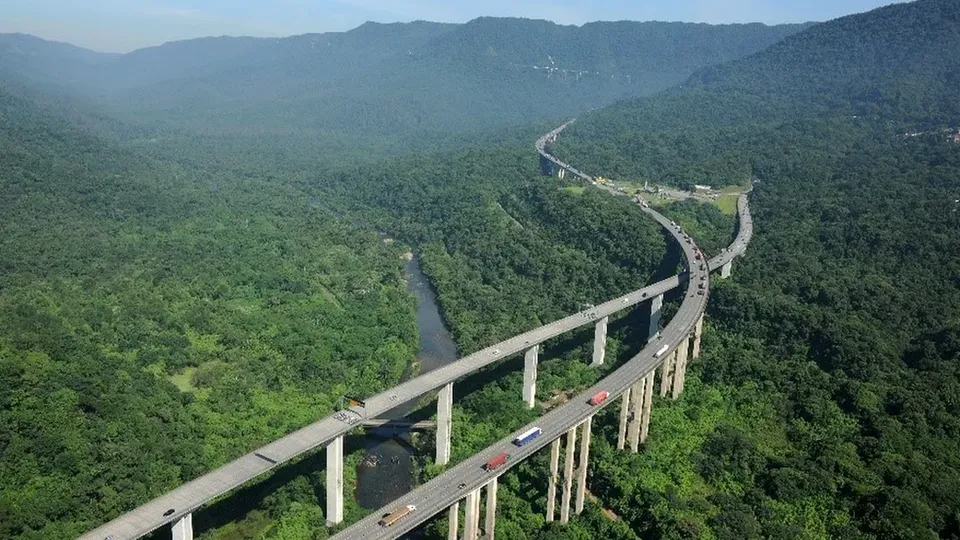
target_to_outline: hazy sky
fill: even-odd
[[[597,20],[659,20],[720,23],[757,21],[768,23],[821,21],[895,2],[894,0],[499,0],[106,0],[0,0],[0,32],[22,32],[103,51],[124,51],[174,40],[213,35],[279,36],[350,29],[367,20],[389,22],[421,19],[448,22],[463,22],[482,15],[511,16],[548,19],[562,24],[577,24]]]

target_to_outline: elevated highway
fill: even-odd
[[[464,539],[472,539],[480,534],[479,500],[481,487],[487,487],[487,514],[483,531],[486,538],[493,538],[495,517],[497,477],[548,445],[552,446],[550,487],[548,493],[548,520],[553,519],[560,440],[566,434],[567,444],[565,482],[560,512],[562,522],[568,518],[574,472],[572,464],[577,430],[582,431],[576,511],[582,510],[591,420],[599,409],[623,397],[622,411],[626,411],[630,392],[643,392],[644,409],[636,412],[648,419],[656,368],[670,361],[686,363],[688,338],[697,333],[693,356],[699,355],[699,326],[708,299],[709,271],[726,268],[735,257],[743,253],[752,234],[752,226],[746,196],[741,196],[738,206],[739,230],[734,242],[719,255],[708,261],[698,261],[696,246],[683,231],[664,216],[645,206],[643,210],[660,223],[683,250],[688,271],[640,290],[653,289],[661,293],[680,286],[684,282],[690,283],[678,311],[659,337],[653,340],[639,353],[614,372],[566,403],[490,446],[333,537],[339,540],[392,539],[412,530],[446,509],[450,509],[450,539],[458,538],[458,507],[461,500],[466,502]],[[682,391],[683,372],[668,367],[662,371],[661,394],[668,384],[673,387],[675,398],[678,385]],[[387,527],[380,525],[381,517],[408,504],[417,508],[401,520]],[[508,460],[492,472],[483,467],[490,459],[503,453],[509,454]],[[539,428],[543,432],[530,442],[518,447],[514,442],[520,435]],[[599,407],[590,403],[591,397],[606,391],[609,396]],[[536,149],[563,167],[569,167],[545,152],[541,138]],[[619,447],[623,447],[626,415],[622,412]],[[555,137],[569,122],[545,137]]]
[[[692,332],[696,333],[694,349],[699,350],[700,317],[708,295],[707,269],[695,264],[690,270],[482,349],[457,361],[364,399],[365,405],[339,411],[249,453],[144,504],[81,536],[81,540],[122,540],[138,538],[166,525],[171,525],[175,540],[192,540],[192,511],[296,457],[320,447],[327,449],[327,521],[332,525],[343,520],[343,436],[366,421],[379,418],[398,405],[438,390],[437,464],[445,464],[449,461],[453,383],[489,365],[520,353],[525,355],[525,381],[523,398],[532,408],[535,389],[538,348],[543,342],[586,325],[595,325],[594,364],[603,364],[608,317],[643,302],[651,301],[651,335],[658,324],[662,295],[688,281],[702,278],[704,295],[688,294],[678,312],[656,343],[669,346],[667,353],[654,357],[649,346],[604,381],[612,398],[624,393],[624,386],[652,373],[653,366],[673,357],[672,353]],[[378,518],[370,517],[341,533],[344,538],[394,537],[430,517],[426,510],[435,506],[438,511],[451,502],[431,496],[413,518],[402,520],[403,527],[375,530]],[[549,442],[556,433],[584,418],[588,411],[571,402],[547,415],[551,421],[537,444],[530,446],[513,463]],[[727,251],[709,261],[709,270],[729,269],[731,261],[744,251],[752,230],[745,195],[740,202],[740,226],[737,238]],[[483,478],[467,470],[484,456],[478,455],[434,480],[446,483],[481,483]],[[686,242],[687,237],[659,213],[643,208],[678,240],[688,261],[695,261],[694,244]],[[548,136],[554,139],[571,121],[537,141],[537,152],[544,158],[585,181],[591,178],[554,158],[543,149]],[[396,502],[423,496],[421,487]],[[682,374],[674,377],[682,390]],[[673,392],[677,392],[678,384],[673,382]]]

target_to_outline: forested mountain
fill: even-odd
[[[600,502],[566,525],[543,523],[546,455],[538,455],[504,475],[499,490],[497,537],[540,539],[960,538],[960,259],[960,149],[941,129],[956,111],[958,4],[953,0],[922,0],[813,26],[757,54],[713,68],[706,65],[755,52],[802,28],[598,22],[577,28],[536,21],[483,18],[464,25],[365,25],[350,32],[279,39],[217,38],[180,42],[113,58],[14,35],[0,40],[2,76],[57,92],[66,88],[137,124],[121,146],[90,133],[87,106],[0,87],[0,450],[0,538],[70,538],[251,448],[329,413],[340,394],[369,395],[401,378],[418,346],[413,304],[400,277],[405,244],[417,248],[461,352],[473,350],[675,271],[678,263],[656,227],[629,201],[536,175],[535,128],[491,132],[482,145],[427,155],[357,159],[356,135],[450,133],[538,120],[683,82],[682,86],[585,114],[554,148],[583,171],[674,183],[740,184],[754,180],[755,239],[730,280],[713,282],[702,357],[692,365],[682,400],[655,400],[651,440],[640,455],[614,451],[618,411],[610,406],[595,419],[588,487]],[[198,532],[208,538],[325,538],[322,468],[311,456],[195,515]],[[457,383],[455,457],[477,451],[538,415],[519,402],[521,375],[514,359]],[[549,403],[594,382],[646,343],[646,311],[636,310],[611,323],[607,366],[588,367],[591,330],[543,347],[537,399]],[[678,221],[698,223],[704,248],[725,244],[733,225],[714,212],[686,204],[665,207]],[[400,241],[382,244],[372,229],[387,231]],[[361,449],[347,457],[347,487]],[[363,513],[348,494],[348,522]],[[425,534],[446,537],[441,517]],[[73,106],[79,126],[61,118]],[[426,456],[424,476],[438,472]]]
[[[304,35],[280,39],[210,38],[172,43],[125,54],[104,65],[78,71],[36,73],[37,67],[26,71],[25,76],[99,96],[104,106],[131,119],[218,133],[284,133],[307,134],[332,131],[355,134],[458,132],[520,124],[554,118],[628,96],[646,94],[673,85],[699,68],[755,52],[805,27],[801,25],[713,25],[673,23],[595,23],[577,27],[524,19],[481,18],[459,26],[422,22],[389,25],[368,23],[348,32]],[[22,60],[13,55],[5,64],[14,73]]]
[[[263,165],[256,154],[216,161],[204,147],[165,160],[113,146],[39,107],[24,90],[0,92],[0,191],[0,307],[5,313],[0,330],[0,537],[22,539],[73,537],[256,446],[330,413],[340,394],[369,395],[397,381],[414,357],[417,337],[412,298],[402,290],[400,244],[380,244],[374,226],[418,246],[424,265],[444,299],[444,313],[462,351],[470,351],[645,282],[665,257],[665,244],[656,227],[627,202],[592,194],[567,193],[541,181],[528,140],[359,167],[345,162],[327,172],[309,155],[291,169]],[[315,467],[297,465],[230,500],[227,515],[221,505],[198,512],[198,528],[239,520],[213,536],[241,534],[269,537],[324,537],[322,476]],[[596,377],[594,369],[569,373],[558,363],[544,363],[544,390]],[[364,232],[349,223],[362,219],[371,227]],[[352,501],[347,510],[354,517],[361,512]]]
[[[627,101],[585,116],[562,137],[556,149],[577,166],[597,174],[674,183],[755,183],[751,197],[756,237],[730,282],[715,283],[702,361],[695,364],[691,392],[660,414],[671,434],[668,442],[654,439],[641,457],[619,454],[599,443],[593,490],[643,538],[960,538],[960,442],[958,372],[960,356],[960,146],[949,138],[960,117],[954,88],[960,68],[960,4],[952,0],[919,0],[817,25],[751,57],[697,72],[683,86],[654,97]],[[665,427],[654,414],[654,430]]]
[[[880,122],[883,128],[912,132],[955,125],[960,114],[960,101],[955,97],[960,78],[960,3],[950,0],[923,0],[904,4],[896,4],[864,14],[845,17],[813,26],[749,57],[698,71],[681,85],[653,97],[628,100],[585,116],[557,150],[571,149],[567,157],[597,173],[679,183],[737,184],[749,177],[750,154],[742,154],[739,159],[718,159],[718,153],[737,151],[728,141],[734,132],[737,140],[751,140],[751,153],[766,138],[774,136],[780,125],[804,118],[843,115]],[[678,173],[675,166],[682,162],[699,164]]]
[[[39,85],[61,85],[68,87],[88,77],[89,73],[100,70],[102,66],[120,58],[120,55],[99,53],[64,43],[48,41],[26,34],[0,34],[0,76],[5,80],[22,80]]]
[[[373,232],[360,230],[309,207],[307,195],[262,178],[182,166],[117,149],[47,113],[30,100],[0,89],[0,307],[6,315],[0,321],[0,538],[73,538],[125,510],[328,413],[347,387],[364,395],[397,381],[410,364],[418,347],[413,302],[402,281],[401,246],[383,246]]]

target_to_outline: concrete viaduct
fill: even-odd
[[[575,513],[583,510],[592,418],[600,407],[589,405],[589,398],[602,390],[610,393],[603,407],[620,398],[618,449],[628,445],[635,453],[648,434],[656,371],[659,366],[659,395],[677,397],[682,393],[687,363],[699,355],[703,315],[709,293],[709,272],[721,269],[721,277],[729,277],[732,260],[743,253],[753,233],[746,195],[738,201],[739,229],[737,237],[725,252],[707,262],[701,259],[693,240],[665,217],[645,206],[642,210],[658,221],[682,248],[688,269],[682,273],[511,338],[365,399],[365,407],[344,409],[240,457],[79,537],[83,540],[124,540],[137,538],[170,524],[173,540],[193,540],[192,512],[201,506],[293,458],[319,447],[326,447],[326,518],[329,526],[343,522],[343,435],[401,404],[438,389],[435,462],[439,465],[449,464],[454,381],[516,354],[524,354],[524,384],[521,399],[533,408],[540,343],[589,324],[595,327],[592,365],[604,364],[608,317],[649,300],[651,311],[648,346],[610,375],[574,399],[548,413],[521,431],[536,426],[544,432],[522,448],[511,445],[518,432],[489,447],[336,535],[339,539],[396,538],[448,508],[450,513],[450,539],[458,538],[460,500],[465,502],[463,538],[472,540],[480,536],[480,488],[486,491],[485,537],[494,538],[498,476],[541,448],[551,445],[547,519],[554,521],[561,438],[566,437],[563,482],[559,520],[568,521],[572,502]],[[569,174],[588,181],[593,179],[545,152],[545,143],[553,141],[572,120],[541,137],[535,144],[542,163],[549,162],[562,178]],[[664,293],[687,284],[682,304],[668,325],[661,332],[659,319]],[[409,503],[418,509],[389,528],[377,525],[382,515]],[[511,454],[507,463],[488,474],[481,466],[493,456],[505,451]],[[578,431],[580,435],[579,467],[574,466]],[[575,476],[578,490],[572,492]]]

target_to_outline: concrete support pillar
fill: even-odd
[[[451,448],[452,418],[453,388],[452,382],[441,388],[438,395],[437,410],[436,449],[435,463],[438,465],[445,465],[449,463]]]
[[[478,489],[469,492],[466,498],[465,511],[464,540],[476,540],[479,536],[479,521],[480,489]]]
[[[631,394],[631,390],[628,388],[626,392],[622,395],[621,405],[617,446],[617,450],[623,450],[625,445],[629,408],[629,403]]]
[[[587,475],[589,459],[589,450],[591,438],[592,416],[589,416],[581,425],[581,439],[579,461],[577,490],[575,500],[575,511],[578,515],[583,512],[587,480]]]
[[[326,521],[328,526],[340,524],[343,520],[343,435],[337,437],[328,444],[326,448]]]
[[[645,393],[641,412],[642,416],[641,419],[640,442],[645,444],[648,434],[652,407],[653,395],[653,390],[655,373],[653,370],[646,376],[645,387]]]
[[[654,340],[659,333],[660,327],[659,329],[663,300],[663,296],[662,294],[652,298],[650,308],[651,309],[648,336],[648,343]]]
[[[536,390],[536,384],[538,369],[538,358],[539,346],[535,345],[526,351],[524,363],[523,399],[528,408],[532,408],[535,406]]]
[[[448,514],[448,540],[458,540],[459,526],[459,501],[449,507]]]
[[[608,322],[608,317],[602,317],[597,323],[595,327],[595,332],[593,356],[592,365],[596,366],[604,364],[606,341]]]
[[[660,395],[661,397],[665,397],[671,385],[671,373],[673,368],[675,352],[665,357],[665,358],[660,367],[661,374]]]
[[[564,467],[564,487],[562,497],[560,515],[560,523],[564,524],[569,521],[570,507],[573,483],[574,464],[577,430],[576,426],[567,431]]]
[[[641,419],[645,394],[645,388],[646,378],[642,378],[633,385],[631,391],[630,414],[630,423],[628,429],[628,438],[631,450],[635,453],[638,452],[640,435]]]
[[[486,497],[485,522],[484,532],[486,540],[494,540],[495,534],[496,509],[497,499],[498,479],[495,476],[487,485]]]
[[[554,521],[556,502],[556,489],[559,461],[560,443],[560,439],[558,438],[551,443],[550,474],[548,482],[546,521],[549,522]]]
[[[699,357],[700,353],[700,342],[702,333],[702,329],[704,320],[704,315],[701,315],[696,324],[694,332],[692,353],[690,359],[692,361]]]
[[[677,399],[682,392],[689,346],[689,338],[685,338],[680,344],[675,353],[675,362],[671,396],[673,399]]]
[[[720,278],[727,278],[731,275],[732,269],[732,260],[731,260],[721,266]]]
[[[171,528],[172,540],[193,540],[192,513],[188,513],[175,522],[173,524]]]

